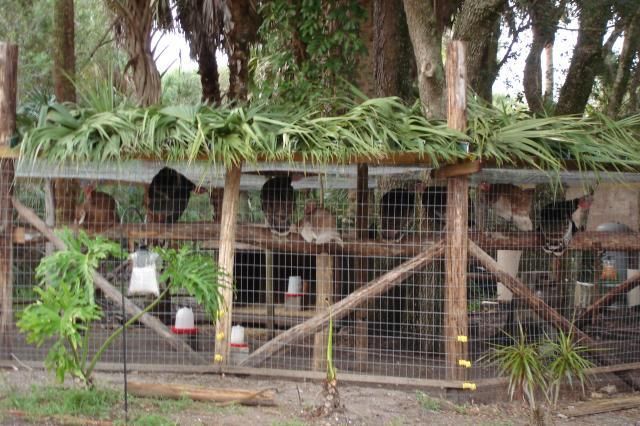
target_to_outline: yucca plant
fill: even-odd
[[[511,400],[515,398],[524,398],[534,412],[536,408],[536,393],[542,391],[546,396],[547,381],[544,362],[540,354],[539,344],[527,341],[522,325],[518,323],[518,329],[519,333],[517,337],[509,336],[512,341],[512,345],[496,345],[492,347],[490,353],[484,357],[489,363],[497,366],[500,374],[509,378],[508,392]]]
[[[547,336],[543,344],[545,348],[545,355],[549,361],[545,368],[547,374],[549,385],[549,398],[555,407],[559,398],[560,386],[565,379],[572,389],[574,381],[578,381],[581,387],[583,395],[585,392],[585,384],[588,380],[587,374],[587,370],[595,365],[584,356],[589,349],[585,346],[580,345],[573,334],[573,328],[571,328],[567,334],[558,329],[558,334],[556,338],[552,339]]]

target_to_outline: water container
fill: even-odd
[[[606,287],[614,287],[623,282],[627,278],[628,260],[627,252],[622,251],[606,251],[602,254],[603,268],[603,285]],[[620,223],[604,223],[597,226],[596,231],[605,232],[618,232],[623,233],[632,231],[629,227]]]
[[[196,334],[197,330],[195,326],[194,315],[192,309],[188,307],[184,307],[179,309],[176,315],[175,326],[170,330],[176,334]]]

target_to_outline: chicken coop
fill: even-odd
[[[600,370],[616,374],[635,388],[635,378],[629,372],[639,365],[640,281],[640,191],[638,119],[613,123],[594,118],[538,119],[476,105],[468,107],[468,129],[464,112],[464,83],[447,123],[426,120],[420,111],[391,98],[341,105],[336,116],[317,115],[247,108],[178,107],[116,108],[112,111],[75,110],[63,105],[47,106],[37,127],[25,134],[17,150],[1,146],[0,213],[0,328],[3,358],[24,363],[44,361],[51,341],[33,342],[21,331],[21,316],[38,298],[52,277],[38,269],[46,257],[73,246],[86,235],[108,239],[119,247],[93,266],[89,278],[95,287],[96,320],[86,324],[90,353],[96,353],[111,333],[133,318],[139,318],[103,352],[100,365],[120,369],[124,360],[140,369],[233,373],[319,379],[331,361],[342,379],[472,390],[499,375],[485,357],[494,347],[514,344],[520,338],[536,343],[562,332],[577,339]],[[210,283],[221,301],[214,313],[184,288],[166,293],[163,287],[173,279],[156,254],[184,247],[215,262],[223,273],[219,281]],[[148,280],[157,287],[143,294],[132,289]],[[13,132],[0,126],[0,142]]]
[[[527,339],[540,340],[560,330],[575,332],[588,345],[607,350],[597,354],[603,366],[638,363],[640,296],[634,284],[640,279],[637,235],[640,174],[611,174],[611,181],[579,172],[563,172],[554,186],[542,171],[482,167],[465,177],[445,177],[464,169],[419,165],[310,165],[290,163],[264,163],[242,166],[234,238],[232,297],[224,309],[238,342],[231,342],[224,370],[302,376],[325,369],[329,317],[332,321],[334,362],[342,375],[422,381],[479,381],[497,373],[481,359],[493,345],[509,344],[522,326]],[[47,199],[53,180],[77,182],[79,197],[71,201],[75,215],[71,226],[118,241],[127,255],[144,246],[180,246],[188,243],[215,259],[219,259],[225,167],[132,161],[116,165],[105,164],[66,168],[45,163],[17,163],[15,190],[13,305],[15,314],[34,301],[35,269],[47,251],[47,235],[40,228],[51,214]],[[215,368],[216,321],[187,294],[172,294],[149,313],[160,321],[156,327],[139,324],[128,329],[128,363]],[[96,297],[103,313],[92,334],[96,346],[131,314],[98,286]],[[97,271],[112,287],[126,293],[131,281],[131,260],[110,260],[103,262]],[[48,347],[29,345],[22,333],[12,331],[12,354],[22,360],[42,360]],[[173,328],[180,308],[191,308],[197,333],[167,337],[158,330]],[[117,342],[102,356],[103,363],[122,363],[122,349]],[[466,197],[458,199],[450,180],[461,180]],[[149,296],[129,296],[140,309],[149,302]],[[457,293],[448,287],[457,274],[464,284]],[[451,236],[452,220],[461,229]],[[468,235],[468,242],[453,240]]]

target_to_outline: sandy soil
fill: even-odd
[[[309,413],[312,408],[321,404],[321,383],[233,377],[232,376],[142,373],[133,372],[129,377],[136,381],[189,384],[221,388],[240,388],[257,390],[267,388],[275,388],[277,407],[217,407],[213,404],[195,403],[183,411],[166,415],[179,425],[247,425],[291,426],[308,425],[470,425],[530,425],[529,411],[520,403],[510,402],[485,405],[472,403],[461,406],[441,401],[437,410],[426,409],[420,402],[416,390],[399,389],[393,386],[383,386],[367,387],[344,384],[339,387],[344,410],[328,418],[311,417]],[[554,413],[546,412],[547,424],[566,425],[640,425],[640,408],[572,419],[563,418]],[[39,370],[26,370],[0,369],[0,399],[11,391],[27,389],[33,384],[53,383],[52,377]],[[122,389],[122,375],[98,373],[96,378],[99,386],[107,386]],[[0,417],[2,424],[29,424],[4,412]],[[562,401],[560,409],[583,404],[579,401]]]

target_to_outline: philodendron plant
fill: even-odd
[[[39,283],[35,290],[38,298],[19,315],[18,328],[27,335],[27,341],[40,346],[46,341],[54,340],[45,360],[46,369],[55,372],[57,378],[62,382],[67,374],[79,379],[85,386],[93,387],[92,374],[97,362],[107,348],[124,329],[137,321],[145,313],[149,311],[167,294],[185,290],[197,300],[214,319],[219,309],[221,299],[219,294],[221,272],[210,256],[200,253],[189,244],[179,249],[157,249],[165,267],[159,278],[166,289],[144,309],[112,333],[91,358],[88,353],[91,324],[102,317],[102,311],[95,301],[94,273],[101,261],[111,258],[121,258],[123,254],[120,245],[101,237],[92,238],[82,231],[76,234],[64,229],[59,234],[67,249],[56,252],[42,260],[36,270],[36,277]]]

